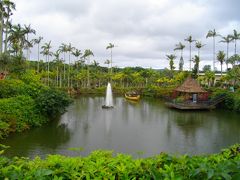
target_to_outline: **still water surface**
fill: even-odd
[[[48,154],[60,154],[72,156],[81,155],[86,156],[92,151],[98,149],[113,150],[116,152],[129,153],[136,157],[141,153],[141,157],[148,157],[163,152],[178,154],[202,154],[219,152],[221,149],[236,143],[240,143],[240,114],[222,110],[206,111],[179,111],[166,108],[161,100],[151,99],[141,99],[139,103],[130,102],[121,97],[114,98],[114,109],[102,109],[101,106],[104,102],[104,97],[80,97],[73,102],[69,107],[67,112],[58,119],[43,127],[34,129],[20,134],[14,134],[1,143],[11,146],[7,151],[5,155],[10,156],[26,156],[33,157],[37,155],[44,157]],[[78,148],[82,151],[73,151],[68,148]]]

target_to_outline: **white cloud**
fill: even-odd
[[[95,55],[94,59],[98,61],[102,64],[109,57],[109,53],[105,48],[110,41],[118,46],[114,50],[114,54],[115,66],[123,67],[126,66],[138,66],[158,68],[168,67],[168,62],[165,57],[166,54],[173,53],[180,55],[172,50],[179,41],[185,43],[186,47],[184,51],[185,66],[187,69],[189,55],[187,42],[183,40],[190,35],[206,44],[201,53],[204,63],[208,62],[212,65],[212,40],[205,38],[207,31],[214,28],[219,32],[224,35],[231,33],[233,29],[239,30],[240,21],[237,15],[238,11],[236,7],[239,3],[235,1],[231,0],[227,3],[214,0],[210,2],[205,0],[185,0],[181,1],[171,0],[93,0],[53,0],[49,1],[45,0],[14,0],[17,10],[13,15],[14,23],[29,24],[37,31],[37,36],[44,36],[44,42],[51,40],[55,51],[61,43],[71,43],[79,49],[92,49]],[[217,44],[217,50],[221,50],[225,49],[225,44]],[[32,57],[36,57],[36,50],[33,49]],[[193,46],[193,55],[197,53]],[[232,48],[230,54],[232,53]]]

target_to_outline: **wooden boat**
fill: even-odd
[[[136,101],[138,101],[140,99],[140,95],[136,94],[125,94],[125,98],[129,100]]]

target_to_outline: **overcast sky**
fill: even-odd
[[[103,66],[105,60],[110,58],[110,52],[106,50],[106,46],[111,42],[117,46],[113,51],[113,65],[118,67],[135,66],[150,67],[158,69],[168,67],[168,62],[166,59],[166,54],[174,53],[178,56],[175,62],[177,67],[180,53],[173,50],[178,42],[183,42],[186,46],[184,53],[185,69],[189,68],[189,48],[188,43],[183,40],[192,34],[193,39],[199,40],[206,45],[201,51],[201,59],[200,66],[202,67],[206,64],[212,65],[212,39],[205,38],[208,31],[215,28],[217,32],[224,36],[233,32],[233,28],[240,32],[240,18],[239,13],[240,1],[236,0],[183,0],[179,1],[175,0],[30,0],[13,0],[16,4],[16,10],[13,16],[13,23],[30,24],[37,32],[36,36],[44,36],[43,43],[51,40],[54,52],[63,43],[72,43],[73,46],[84,51],[84,49],[91,49],[94,54],[93,58]],[[221,43],[216,43],[216,50],[226,50],[226,45]],[[32,50],[31,58],[36,58],[37,54],[36,49]],[[234,45],[230,44],[230,54],[232,56]],[[196,48],[193,46],[193,55],[197,54]],[[220,41],[219,37],[216,42]]]

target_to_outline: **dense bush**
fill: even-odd
[[[69,105],[71,101],[70,97],[64,92],[56,89],[50,89],[50,88],[41,92],[35,99],[37,108],[38,108],[41,113],[47,116],[52,116],[57,115],[64,112],[65,111],[65,107]]]
[[[26,95],[25,88],[26,90],[25,86],[26,86],[24,82],[20,80],[1,80],[0,83],[0,98],[7,98],[20,95]]]
[[[221,105],[223,105],[223,107],[227,109],[236,111],[240,112],[240,93],[239,91],[233,92],[228,91],[230,90],[222,89],[214,89],[212,95],[211,93],[211,98],[214,98],[221,95],[225,95],[226,97],[224,101]]]
[[[163,98],[170,97],[172,93],[174,88],[176,87],[172,86],[164,87],[156,86],[148,86],[150,87],[146,87],[143,91],[143,95],[151,97],[158,97]]]
[[[20,132],[33,126],[39,126],[45,122],[46,122],[47,118],[42,115],[38,109],[34,100],[29,96],[19,96],[15,97],[2,99],[0,99],[0,111],[1,117],[0,115],[1,132],[3,135],[9,132],[13,132],[16,131]]]
[[[39,126],[46,122],[50,117],[63,112],[70,102],[70,98],[65,92],[50,88],[42,84],[39,77],[32,72],[28,71],[21,75],[21,79],[11,79],[11,78],[0,81],[0,139],[2,138],[11,132],[22,131],[31,127],[35,126]]]
[[[87,157],[68,157],[57,155],[49,155],[44,161],[37,156],[34,160],[30,160],[27,158],[17,158],[9,159],[4,157],[0,157],[0,179],[78,179],[167,179],[183,179],[190,180],[195,179],[199,180],[206,179],[240,179],[240,145],[236,145],[228,149],[227,149],[218,154],[199,156],[194,156],[192,157],[185,155],[177,157],[162,153],[154,157],[142,159],[133,159],[130,155],[118,154],[114,157],[112,151],[94,151]]]

